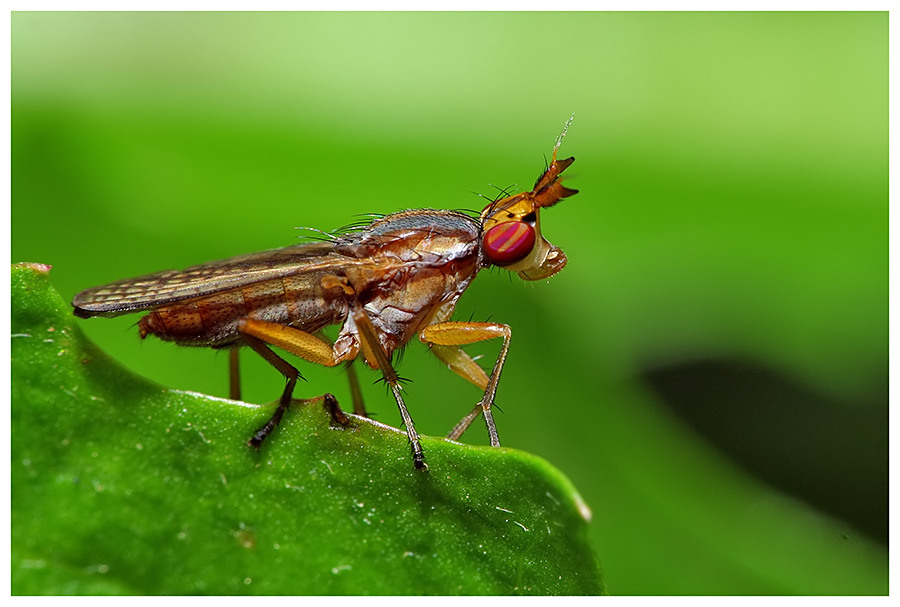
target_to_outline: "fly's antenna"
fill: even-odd
[[[553,151],[553,160],[555,161],[558,148],[560,147],[563,139],[566,135],[569,127],[572,123],[576,114],[574,112],[566,122],[562,130],[555,140],[555,145]]]

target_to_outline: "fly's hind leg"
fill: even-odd
[[[229,399],[238,401],[242,400],[241,397],[240,374],[239,369],[239,347],[234,347],[229,350]]]
[[[278,346],[309,361],[328,366],[333,366],[337,364],[332,348],[321,340],[305,332],[275,323],[250,319],[242,319],[238,324],[238,329],[244,342],[273,366],[286,378],[285,388],[279,400],[279,405],[269,420],[257,430],[248,442],[251,447],[258,448],[280,422],[291,403],[294,388],[298,379],[302,377],[298,370],[275,353],[267,344]],[[334,395],[326,394],[316,398],[303,400],[307,403],[321,401],[329,411],[336,424],[345,425],[350,421],[340,409]]]
[[[279,400],[278,406],[269,420],[255,432],[248,442],[251,447],[258,448],[273,430],[277,427],[291,403],[294,388],[297,380],[300,376],[299,371],[284,360],[267,347],[263,341],[251,335],[244,334],[243,338],[248,345],[281,373],[286,379],[286,386]]]

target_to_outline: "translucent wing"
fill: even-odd
[[[74,313],[79,317],[114,316],[164,305],[181,300],[242,287],[253,283],[345,266],[348,261],[346,256],[336,251],[332,243],[304,244],[231,258],[190,267],[182,271],[170,270],[118,281],[82,291],[73,298]]]

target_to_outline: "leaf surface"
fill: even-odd
[[[355,416],[347,429],[334,424],[321,404],[295,406],[259,453],[246,446],[246,440],[273,409],[162,388],[126,371],[84,338],[69,307],[49,285],[49,265],[17,264],[12,271],[12,589],[14,594],[593,594],[604,592],[597,561],[587,539],[589,511],[569,481],[546,461],[516,450],[469,446],[430,437],[423,440],[430,471],[414,471],[404,432]]]

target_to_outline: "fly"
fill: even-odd
[[[540,280],[558,273],[567,262],[564,253],[543,238],[540,227],[540,210],[578,192],[562,186],[560,176],[575,158],[557,160],[556,155],[571,118],[555,143],[551,161],[532,189],[490,202],[477,218],[457,211],[424,209],[396,212],[326,242],[301,244],[190,267],[182,271],[164,271],[85,290],[73,298],[74,315],[84,318],[148,312],[138,323],[141,339],[150,335],[182,345],[231,349],[231,395],[239,399],[236,349],[248,345],[287,378],[274,415],[248,441],[258,448],[277,426],[290,405],[300,372],[272,349],[272,345],[312,363],[330,367],[362,357],[370,368],[380,370],[398,405],[410,443],[415,469],[427,469],[423,449],[402,395],[400,379],[391,362],[391,354],[417,336],[450,369],[485,392],[480,401],[447,435],[456,441],[480,414],[484,417],[492,447],[501,445],[491,410],[512,335],[509,325],[491,322],[462,322],[450,320],[459,298],[482,268],[497,266],[517,273],[524,280]],[[504,341],[489,376],[461,347],[497,337]],[[317,398],[329,406],[335,419],[347,423],[333,396],[327,394]],[[327,342],[319,331],[330,325],[341,325],[334,343]],[[354,395],[354,411],[366,415],[360,399]]]

